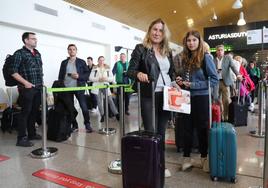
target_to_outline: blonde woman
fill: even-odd
[[[93,82],[92,86],[106,85],[114,81],[113,73],[111,71],[109,66],[105,64],[105,60],[104,56],[99,56],[98,61],[98,65],[94,66],[91,72],[89,80]],[[92,90],[92,92],[93,94],[98,95],[98,107],[100,112],[101,118],[100,122],[104,122],[104,115],[103,100],[104,90],[102,89],[96,89]],[[119,120],[119,116],[118,111],[112,99],[110,90],[108,90],[108,102],[110,107],[113,114],[116,115],[117,120]]]
[[[152,22],[149,27],[143,42],[144,43],[136,45],[131,57],[127,74],[130,78],[141,81],[141,114],[145,130],[150,131],[154,131],[152,124],[152,108],[151,110],[152,103],[151,84],[149,83],[152,79],[155,83],[155,107],[156,120],[155,120],[157,129],[156,132],[162,136],[162,143],[164,149],[165,133],[166,127],[168,120],[170,116],[170,112],[166,111],[163,111],[163,89],[164,85],[169,86],[174,78],[174,67],[172,59],[171,51],[169,47],[169,31],[167,27],[165,22],[161,19],[157,19]],[[169,171],[166,168],[165,173],[165,177],[171,176]],[[164,165],[164,152],[162,161]],[[164,185],[164,179],[163,182]]]

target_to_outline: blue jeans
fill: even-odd
[[[87,125],[85,124],[90,124],[90,118],[87,105],[86,100],[84,93],[84,91],[76,91],[72,92],[72,94],[73,96],[74,94],[77,99],[81,108],[84,119],[84,124]]]

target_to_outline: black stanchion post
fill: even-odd
[[[263,187],[267,187],[268,179],[268,170],[267,163],[266,163],[268,159],[268,137],[267,133],[268,131],[265,131],[265,137],[264,154],[265,152],[264,157],[264,161],[263,178]],[[267,101],[268,97],[268,89],[267,87],[268,85],[266,85],[266,90],[265,94],[266,92],[265,99],[266,97],[265,104],[265,130],[267,130],[268,128],[268,99]]]
[[[263,123],[264,106],[265,95],[264,90],[264,86],[265,88],[263,81],[259,81],[258,99],[259,110],[258,119],[258,129],[255,131],[251,131],[250,134],[251,136],[260,138],[264,138],[265,134],[265,132],[263,130],[263,125],[264,121]]]
[[[42,141],[42,148],[37,149],[31,152],[31,156],[34,158],[38,158],[42,159],[51,157],[57,154],[58,149],[53,147],[47,147],[47,134],[46,117],[46,109],[47,111],[46,102],[46,88],[47,87],[43,86],[42,91],[42,98],[41,96],[42,102],[42,124],[43,128]]]
[[[248,188],[266,188],[268,184],[268,168],[267,164],[268,156],[268,137],[267,133],[268,131],[265,131],[264,136],[265,134],[264,141],[264,157],[263,164],[264,162],[263,169],[263,182],[262,186],[251,186]],[[267,130],[268,128],[268,99],[268,85],[262,82],[263,85],[259,85],[259,87],[261,87],[265,85],[265,94],[264,94],[266,99],[264,104],[265,106],[265,130]],[[263,105],[258,105],[261,106],[263,107]],[[259,96],[260,98],[260,95]]]
[[[120,88],[119,111],[120,113],[120,139],[119,144],[120,150],[121,152],[121,138],[124,136],[125,132],[125,117],[124,119],[125,113],[124,96],[124,88],[122,85]],[[111,173],[117,174],[121,174],[122,172],[121,163],[121,159],[117,159],[115,160],[110,162],[109,166],[108,167],[108,171]]]

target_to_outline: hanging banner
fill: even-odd
[[[268,28],[264,28],[263,31],[263,43],[268,43]]]
[[[262,43],[262,29],[259,29],[255,30],[248,30],[247,33],[247,45],[255,44],[259,44]]]

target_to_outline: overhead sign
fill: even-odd
[[[208,43],[211,48],[215,48],[218,45],[222,44],[225,46],[230,46],[232,52],[233,50],[236,54],[236,51],[249,51],[254,50],[249,53],[253,53],[253,51],[258,50],[262,48],[267,49],[268,49],[268,35],[267,31],[268,27],[268,20],[264,21],[248,23],[244,26],[230,25],[204,28],[204,40]],[[254,38],[258,36],[256,36],[248,35],[247,31],[256,30],[261,30],[265,27],[267,28],[263,33],[265,34],[259,33],[258,39]],[[263,46],[262,45],[261,38],[263,38],[263,42],[264,42]],[[251,54],[247,54],[248,56],[252,56]],[[248,33],[250,34],[254,34],[255,33]],[[249,42],[246,41],[249,39]],[[248,58],[250,57],[245,57]]]
[[[268,43],[268,28],[264,28],[263,31],[263,43]]]
[[[262,29],[259,29],[255,30],[248,30],[247,33],[247,45],[255,44],[259,44],[262,43]]]
[[[224,33],[209,35],[208,40],[219,40],[231,38],[231,39],[234,38],[238,38],[245,37],[247,36],[247,32],[235,32],[231,33]]]

